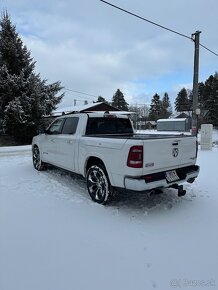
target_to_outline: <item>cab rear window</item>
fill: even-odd
[[[122,118],[113,117],[115,118],[108,118],[96,117],[94,118],[89,118],[88,121],[86,131],[86,135],[106,134],[133,134],[133,131],[130,119]]]

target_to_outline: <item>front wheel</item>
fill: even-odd
[[[102,165],[92,165],[88,170],[86,176],[86,181],[87,187],[89,194],[94,202],[96,202],[100,204],[103,204],[107,203],[110,199],[112,195],[112,187],[111,187],[109,179],[107,175],[106,170]]]
[[[41,159],[39,148],[36,146],[35,145],[32,152],[33,164],[34,168],[39,171],[47,169],[46,168],[46,163],[44,163]]]

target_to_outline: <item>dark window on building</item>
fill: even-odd
[[[68,117],[70,118],[66,118],[62,131],[62,134],[74,134],[76,131],[79,119],[78,117]]]

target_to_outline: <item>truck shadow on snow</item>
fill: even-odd
[[[174,207],[180,206],[182,202],[187,201],[192,201],[192,198],[189,193],[183,197],[177,197],[177,191],[173,189],[164,189],[163,193],[157,194],[150,196],[146,193],[122,192],[118,193],[112,201],[109,206],[119,208],[117,209],[125,211],[130,210],[136,213],[141,213],[145,215],[154,211],[170,210]]]
[[[110,203],[104,206],[108,209],[116,209],[122,212],[128,212],[128,211],[146,215],[148,213],[155,210],[169,210],[176,206],[176,207],[180,206],[182,202],[189,202],[193,200],[192,190],[189,189],[189,185],[187,185],[185,189],[187,190],[187,194],[182,197],[178,197],[177,190],[169,188],[165,188],[162,193],[157,194],[150,196],[145,192],[140,193],[127,191],[128,192],[123,191],[123,192],[116,191],[116,192]],[[86,188],[86,183],[84,179],[80,176],[61,169],[51,167],[47,172],[48,178],[53,180],[59,183],[63,187],[67,189],[63,192],[59,194],[65,197],[74,202],[89,204],[94,204],[90,197]]]

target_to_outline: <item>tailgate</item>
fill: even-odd
[[[194,136],[176,137],[175,138],[153,139],[144,141],[144,175],[148,171],[156,172],[163,171],[167,169],[175,168],[188,165],[195,164],[196,146],[196,140]]]

